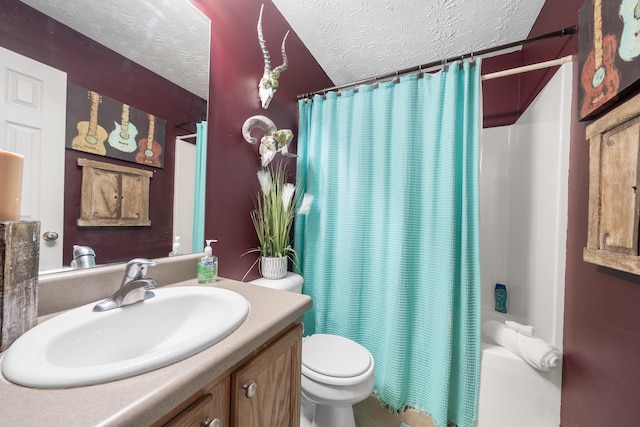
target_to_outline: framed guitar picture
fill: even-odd
[[[579,11],[579,61],[580,77],[578,99],[578,112],[580,120],[590,120],[612,107],[619,100],[638,87],[640,79],[640,0],[585,0]]]
[[[66,147],[71,149],[159,168],[164,168],[164,153],[166,133],[166,121],[118,101],[111,99],[91,90],[69,83],[67,92]]]

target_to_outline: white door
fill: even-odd
[[[192,253],[193,230],[194,208],[195,174],[196,156],[196,145],[180,139],[176,139],[175,169],[174,184],[174,211],[173,226],[174,236],[180,236],[181,249],[183,254],[187,254]]]
[[[64,179],[66,99],[66,73],[0,47],[0,139],[0,148],[21,154],[25,157],[22,191],[21,210],[21,218],[41,220],[41,231],[43,236],[48,232],[56,233],[59,237],[50,234],[49,240],[40,240],[40,271],[62,268]]]

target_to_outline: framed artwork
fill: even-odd
[[[611,107],[622,97],[637,87],[640,75],[640,0],[585,0],[579,11],[579,55],[580,78],[578,98],[579,120],[590,120]]]
[[[166,134],[166,121],[125,104],[103,96],[97,92],[69,83],[67,93],[66,148],[159,168],[164,168],[164,154]]]

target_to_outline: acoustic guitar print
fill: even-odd
[[[584,90],[584,96],[581,108],[581,116],[585,117],[598,108],[617,94],[620,83],[619,71],[613,66],[617,51],[617,41],[614,35],[609,34],[603,37],[602,28],[601,0],[594,0],[594,47],[587,57],[583,66],[581,77],[581,83]]]
[[[108,142],[110,146],[120,151],[129,153],[134,152],[137,148],[137,144],[134,138],[138,135],[138,131],[135,125],[129,121],[129,105],[123,104],[122,110],[121,125],[114,121],[115,128],[109,135]]]
[[[78,135],[72,141],[72,148],[81,151],[102,155],[106,155],[106,150],[104,142],[107,138],[107,133],[105,129],[97,123],[98,119],[98,107],[102,100],[100,95],[93,91],[89,91],[88,95],[91,100],[90,121],[81,121],[77,123]]]
[[[619,11],[620,16],[624,24],[620,39],[619,55],[623,60],[628,62],[633,60],[640,55],[640,0],[622,0]]]
[[[139,151],[136,156],[136,161],[141,164],[152,165],[152,166],[161,167],[159,157],[162,151],[162,147],[158,142],[154,140],[155,126],[155,116],[151,114],[148,114],[149,122],[149,128],[148,137],[139,141],[138,144]]]

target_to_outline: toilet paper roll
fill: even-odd
[[[20,219],[20,212],[22,185],[22,179],[24,158],[20,155],[12,152],[0,150],[0,221],[15,221]]]

